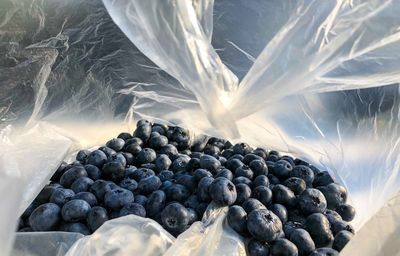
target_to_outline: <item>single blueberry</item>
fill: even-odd
[[[97,197],[96,199],[95,195],[89,192],[79,192],[71,198],[71,200],[78,199],[86,201],[91,207],[92,207],[98,204]]]
[[[81,177],[87,176],[87,172],[86,171],[83,167],[77,166],[78,167],[73,167],[68,170],[62,175],[60,179],[60,183],[63,187],[68,188],[71,186],[74,181]]]
[[[85,201],[80,199],[75,199],[66,203],[62,208],[61,212],[63,220],[67,222],[76,222],[81,220],[85,220],[91,208],[89,204]]]
[[[146,168],[141,168],[134,170],[130,176],[128,177],[135,179],[137,181],[139,181],[144,178],[151,177],[149,176],[154,176],[155,174],[153,170]]]
[[[139,152],[136,159],[141,164],[149,163],[153,162],[156,158],[156,153],[153,149],[149,148],[145,148],[140,152]]]
[[[147,164],[142,164],[141,163],[140,168],[145,168],[150,169],[154,171],[156,168],[155,164],[153,163],[145,163]]]
[[[178,151],[176,147],[171,144],[168,144],[164,146],[159,150],[159,154],[164,154],[168,155],[169,158],[172,159],[178,154]]]
[[[288,220],[290,221],[299,223],[304,224],[307,216],[304,215],[299,209],[295,208],[296,209],[290,209],[292,210],[288,211]]]
[[[168,138],[162,135],[158,135],[160,136],[151,137],[148,142],[148,145],[152,148],[157,150],[168,144]]]
[[[309,233],[313,239],[315,244],[316,248],[327,246],[332,242],[334,238],[332,233],[330,229],[330,224],[327,218],[321,213],[313,213],[307,217],[304,227]]]
[[[200,159],[200,167],[204,169],[206,169],[213,173],[221,166],[221,164],[217,159],[212,156],[208,155],[203,155]]]
[[[197,183],[192,175],[185,174],[183,175],[182,175],[176,179],[176,183],[179,184],[183,185],[187,188],[192,192],[194,192],[195,191],[197,187]]]
[[[236,204],[240,205],[244,203],[247,199],[251,197],[251,194],[252,192],[249,186],[245,184],[238,184],[237,186],[236,184],[237,197],[235,203]]]
[[[193,177],[195,181],[195,182],[199,182],[203,177],[211,177],[213,176],[212,173],[205,169],[196,169],[193,173]]]
[[[244,165],[241,161],[241,160],[235,158],[231,158],[225,163],[225,167],[228,169],[232,171],[234,171],[239,167],[243,165]]]
[[[147,197],[143,195],[137,194],[136,196],[135,194],[134,203],[135,203],[139,204],[143,206],[147,206],[146,205],[148,199]]]
[[[166,191],[167,199],[170,201],[176,201],[182,203],[188,199],[188,198],[191,194],[187,187],[186,186],[179,184],[174,184],[170,186],[166,189]]]
[[[132,153],[126,152],[121,152],[120,154],[125,158],[125,162],[126,164],[124,165],[130,165],[134,164],[135,160],[135,158]]]
[[[234,184],[229,180],[225,178],[221,177],[215,179],[214,180],[211,184],[209,189],[210,195],[212,199],[216,204],[218,206],[223,206],[232,205],[236,201],[237,195],[236,189]]]
[[[274,203],[278,203],[283,205],[289,209],[294,207],[295,206],[297,202],[296,197],[292,191],[290,189],[283,185],[277,184],[279,185],[274,185],[274,187],[272,189],[273,195],[273,199]]]
[[[135,172],[137,169],[137,167],[133,166],[127,166],[125,169],[125,178],[132,178],[130,179],[134,178],[131,176],[134,176]]]
[[[72,183],[71,188],[75,193],[84,192],[88,191],[91,186],[94,182],[93,180],[87,177],[80,177]]]
[[[334,235],[338,234],[341,231],[345,230],[350,232],[354,234],[355,232],[354,228],[348,223],[342,220],[334,222],[331,225],[331,230],[333,234]]]
[[[252,153],[257,155],[263,158],[264,160],[267,156],[267,151],[265,149],[261,148],[257,148],[253,150]]]
[[[126,132],[123,132],[121,133],[116,137],[122,139],[125,141],[132,138],[132,135],[131,134]]]
[[[249,154],[252,150],[252,148],[246,143],[239,143],[237,144],[236,144],[232,147],[234,154],[239,154],[245,156],[243,155]]]
[[[174,175],[175,174],[171,171],[167,170],[165,170],[161,171],[158,175],[158,176],[163,183],[164,181],[173,179]]]
[[[310,169],[314,172],[314,176],[315,176],[319,173],[321,172],[318,168],[312,165],[309,165]]]
[[[293,169],[293,167],[288,161],[284,160],[280,160],[276,162],[273,168],[273,174],[279,178],[281,179],[285,179],[289,177]]]
[[[294,229],[291,233],[289,237],[289,240],[294,244],[295,244],[299,252],[299,256],[306,256],[308,255],[315,250],[315,245],[310,235],[306,230],[300,228],[298,229]]]
[[[266,161],[272,162],[276,162],[280,160],[278,159],[280,159],[278,155],[273,154],[269,154],[267,158],[266,157]]]
[[[107,162],[112,162],[114,161],[119,162],[125,167],[127,163],[126,160],[126,159],[122,153],[116,153],[118,154],[114,154],[109,156],[108,155]]]
[[[200,202],[210,202],[211,200],[210,189],[211,185],[214,180],[214,178],[210,177],[206,176],[208,177],[204,177],[198,182],[197,193],[197,197]]]
[[[91,151],[87,150],[82,150],[78,151],[78,152],[76,156],[76,160],[82,163],[85,163],[88,156],[90,155]]]
[[[224,158],[228,159],[232,156],[234,155],[233,150],[229,148],[228,149],[224,149],[221,154],[221,156],[226,157]]]
[[[148,197],[147,202],[145,207],[147,215],[150,217],[154,217],[164,209],[166,202],[167,197],[166,196],[165,192],[161,190],[156,190]]]
[[[241,206],[235,205],[229,208],[227,215],[227,221],[230,227],[238,233],[242,235],[246,235],[248,233],[247,228],[247,213]]]
[[[269,175],[267,176],[269,180],[270,184],[270,186],[272,185],[276,185],[281,183],[279,179],[280,178],[278,178],[275,176],[271,174],[267,174]]]
[[[49,202],[51,196],[54,192],[56,189],[61,188],[61,185],[55,185],[49,184],[51,185],[46,185],[40,192],[37,196],[35,200],[36,201],[41,204],[43,204]]]
[[[157,125],[153,125],[152,128],[152,133],[155,132],[159,133],[161,135],[165,135],[166,133],[166,129],[165,131],[164,127]]]
[[[299,178],[305,181],[307,186],[311,187],[313,183],[314,177],[314,172],[307,166],[302,165],[298,165],[293,168],[294,169],[290,172],[290,176]]]
[[[303,192],[306,188],[306,183],[303,179],[296,177],[292,177],[287,179],[283,182],[283,186],[284,185],[294,192],[295,195],[298,195]]]
[[[87,216],[87,222],[90,229],[93,232],[98,229],[101,225],[109,219],[108,217],[107,210],[102,207],[98,206],[94,206],[96,207],[91,208]]]
[[[250,187],[254,186],[253,185],[251,180],[245,177],[244,177],[240,176],[242,177],[237,177],[232,180],[232,182],[236,185],[241,184],[245,184],[249,186]]]
[[[249,166],[253,172],[255,177],[257,177],[261,175],[268,175],[268,168],[264,160],[255,159],[249,163]]]
[[[299,229],[297,228],[302,228],[303,226],[302,224],[298,222],[288,221],[284,224],[283,228],[284,234],[285,232],[285,237],[290,238],[290,236],[294,230]]]
[[[275,240],[278,236],[282,229],[282,224],[279,218],[275,214],[270,211],[266,209],[255,209],[248,214],[247,223],[247,228],[251,235],[256,239],[261,241],[268,242]]]
[[[185,171],[187,170],[187,166],[190,160],[190,157],[185,155],[183,155],[178,157],[172,162],[171,169],[175,172]]]
[[[342,219],[342,218],[337,212],[333,210],[327,209],[323,214],[326,216],[331,225],[333,225],[331,224],[337,221],[341,221]]]
[[[29,222],[31,227],[34,231],[47,231],[54,230],[57,226],[61,218],[60,217],[61,210],[59,206],[53,203],[47,203],[41,205],[35,209],[32,213],[29,218]]]
[[[133,135],[136,137],[140,138],[143,142],[147,142],[147,141],[150,137],[150,135],[152,131],[151,125],[147,123],[144,123],[138,126],[137,127]]]
[[[170,166],[172,163],[172,162],[166,154],[159,154],[155,161],[156,170],[158,171],[167,170]]]
[[[107,160],[107,156],[103,151],[99,150],[94,150],[87,158],[87,159],[86,163],[89,164],[96,166],[100,168],[101,168],[106,161]]]
[[[123,139],[119,138],[114,138],[110,140],[106,143],[106,146],[116,151],[121,151],[123,148],[125,144],[125,141]]]
[[[272,196],[273,198],[272,192],[268,187],[264,186],[259,186],[255,188],[254,188],[252,192],[252,197],[258,200],[263,204],[266,206],[270,205],[272,202]]]
[[[129,153],[133,155],[133,156],[137,156],[142,150],[142,148],[139,144],[131,143],[133,144],[129,144],[125,146],[124,151]]]
[[[149,125],[151,125],[151,122],[145,119],[141,119],[137,121],[139,122],[136,123],[136,127],[138,127],[142,125],[146,125],[144,124]]]
[[[141,147],[145,144],[143,142],[140,138],[136,137],[133,137],[131,138],[127,140],[126,139],[125,145],[125,149],[126,151],[126,147],[129,145],[137,145]]]
[[[83,223],[77,222],[75,223],[63,223],[60,228],[59,230],[62,231],[69,232],[80,233],[84,235],[90,235],[91,231],[90,233],[89,228]]]
[[[88,177],[95,181],[96,180],[100,179],[101,175],[101,173],[100,169],[96,166],[89,164],[88,164],[84,166],[84,167],[87,173]]]
[[[207,144],[209,145],[206,145],[203,151],[204,153],[205,154],[213,156],[217,156],[220,152],[220,149],[217,147],[213,145]]]
[[[108,162],[103,165],[102,172],[102,177],[105,179],[116,181],[122,180],[125,176],[125,169],[123,165],[118,161],[111,161],[113,162]]]
[[[307,166],[311,165],[307,162],[301,159],[297,158],[295,159],[294,160],[294,164],[297,165],[301,165]]]
[[[254,175],[253,171],[251,170],[249,166],[245,165],[244,165],[237,168],[234,173],[235,173],[235,177],[245,177],[251,180],[253,179]]]
[[[248,213],[252,212],[253,210],[260,209],[266,209],[265,205],[264,205],[258,200],[253,198],[249,198],[243,202],[242,206],[244,210]]]
[[[269,248],[267,244],[263,242],[257,240],[253,238],[254,239],[250,239],[247,244],[247,251],[249,256],[263,256],[270,255],[269,250]]]
[[[128,190],[121,188],[116,188],[112,190],[107,192],[104,197],[104,203],[106,207],[113,209],[118,209],[134,201],[134,196],[132,192]]]
[[[132,192],[135,192],[138,187],[138,183],[134,180],[132,179],[126,178],[122,180],[118,185],[122,188],[126,189]]]
[[[267,208],[274,213],[274,214],[278,216],[282,223],[283,224],[285,224],[287,222],[288,218],[288,213],[286,207],[280,204],[274,204],[272,205]]]
[[[104,196],[107,192],[113,190],[111,189],[117,188],[117,185],[114,183],[109,181],[101,180],[96,180],[92,185],[89,191],[94,194],[99,201],[103,201],[104,197]]]
[[[179,203],[172,203],[170,204],[164,208],[161,214],[161,218],[163,226],[167,231],[174,235],[177,235],[183,232],[188,224],[189,224],[190,218],[189,213],[185,207]]]
[[[252,153],[250,153],[245,155],[242,161],[245,165],[249,165],[253,160],[259,160],[263,162],[265,161],[259,156]]]
[[[326,171],[322,171],[322,172],[317,173],[314,178],[313,185],[314,187],[325,186],[329,185],[330,184],[335,182],[334,178]]]
[[[336,234],[332,246],[332,248],[338,251],[339,252],[342,250],[351,239],[353,236],[354,235],[350,232],[345,230],[343,230]]]
[[[326,200],[324,196],[320,191],[316,189],[310,188],[311,189],[307,189],[300,194],[298,198],[298,204],[300,209],[304,214],[308,215],[314,213],[321,213],[325,211],[326,209],[327,204]]]
[[[149,176],[151,177],[144,178],[139,181],[138,185],[138,189],[142,195],[147,195],[158,189],[163,184],[158,176]]]
[[[166,189],[174,184],[171,180],[166,180],[162,182],[162,184],[159,189],[160,190],[166,191]]]
[[[279,238],[273,242],[271,246],[270,253],[271,255],[282,256],[298,256],[298,249],[295,244],[294,244],[290,241],[284,238]]]
[[[337,251],[331,248],[327,247],[322,247],[317,249],[310,254],[308,255],[311,256],[337,256],[340,254]]]
[[[195,158],[192,156],[190,157],[192,157],[189,162],[188,162],[186,167],[187,169],[187,171],[195,171],[195,170],[200,168],[200,158]]]
[[[254,187],[263,186],[269,187],[270,184],[269,181],[268,177],[264,175],[260,175],[258,176],[254,179],[253,183],[252,183]]]
[[[223,168],[219,169],[218,169],[215,175],[215,178],[222,177],[224,177],[230,180],[233,180],[233,176],[232,172],[229,169]]]
[[[60,208],[61,207],[72,198],[75,194],[71,189],[57,188],[53,193],[50,198],[49,201],[51,203],[57,204]]]
[[[346,204],[341,204],[335,209],[337,213],[341,216],[343,220],[347,221],[351,221],[354,219],[355,215],[355,210],[353,206]]]
[[[132,214],[135,215],[142,217],[146,217],[146,211],[144,207],[140,204],[134,203],[130,203],[122,207],[120,211],[120,217]]]
[[[294,162],[294,161],[293,157],[285,155],[285,156],[280,157],[280,160],[284,160],[290,163],[292,165],[293,169],[296,165]]]
[[[347,193],[346,189],[342,186],[338,184],[334,183],[322,187],[318,187],[318,189],[322,192],[326,199],[328,208],[333,210],[334,209],[340,205],[345,203],[347,199]]]

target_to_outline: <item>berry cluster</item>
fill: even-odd
[[[246,142],[232,145],[229,141],[213,137],[199,136],[192,140],[188,131],[180,127],[152,124],[145,120],[139,120],[134,134],[122,133],[95,151],[80,150],[72,164],[62,163],[52,177],[49,184],[45,186],[36,198],[21,216],[18,231],[22,232],[39,231],[58,231],[77,232],[87,235],[95,231],[107,220],[131,214],[154,219],[173,235],[177,236],[188,228],[192,223],[201,219],[209,204],[213,202],[218,206],[229,206],[227,221],[231,228],[247,239],[247,251],[250,256],[279,255],[337,255],[355,233],[348,221],[353,220],[355,213],[354,208],[346,203],[347,195],[346,189],[335,182],[328,172],[320,170],[304,161],[260,148],[253,149]]]

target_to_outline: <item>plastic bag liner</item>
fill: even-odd
[[[160,122],[185,126],[196,134],[204,133],[281,151],[304,159],[336,176],[348,189],[351,203],[358,212],[353,224],[359,232],[341,254],[390,255],[399,249],[395,234],[400,230],[395,220],[400,213],[396,197],[400,183],[400,16],[400,0],[332,1],[238,1],[122,0],[86,1],[47,1],[7,0],[0,3],[0,171],[2,175],[0,199],[1,211],[0,231],[2,254],[8,255],[13,243],[17,217],[34,198],[62,160],[79,148],[90,148],[113,137],[120,131],[132,130],[138,116]],[[162,229],[149,219],[145,220],[132,216],[109,222],[97,234],[78,240],[69,254],[89,253],[110,246],[110,254],[124,255],[124,248],[113,246],[127,242],[125,229],[133,230],[143,228],[150,232],[141,234],[155,241],[146,245],[146,250],[169,254],[188,252],[192,254],[244,254],[243,240],[224,224],[224,212],[221,208],[214,218],[209,217],[194,225],[172,243]],[[18,234],[14,247],[20,251],[31,248],[33,254],[47,254],[38,241],[55,243],[38,237],[46,234]],[[70,240],[60,234],[59,244],[68,247]],[[371,232],[377,230],[380,238],[374,240]],[[61,255],[66,251],[61,248],[57,253]],[[130,243],[140,246],[133,238]]]

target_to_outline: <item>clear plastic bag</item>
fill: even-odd
[[[0,67],[0,139],[0,170],[3,176],[0,198],[4,218],[0,223],[1,248],[7,254],[13,241],[12,233],[17,216],[35,196],[62,159],[77,148],[98,145],[123,130],[131,130],[138,116],[162,122],[186,126],[195,133],[206,133],[290,153],[330,171],[348,188],[351,201],[358,211],[354,224],[360,232],[344,251],[343,255],[354,255],[355,250],[365,251],[367,255],[384,255],[386,248],[397,248],[392,238],[398,226],[380,231],[382,239],[368,244],[357,242],[368,237],[368,230],[377,230],[376,221],[382,226],[391,225],[399,213],[396,204],[386,202],[397,194],[400,183],[400,71],[400,0],[332,1],[253,1],[249,2],[220,0],[212,1],[103,0],[107,10],[122,32],[116,27],[99,1],[5,1],[0,9],[0,49],[3,54]],[[211,225],[197,223],[178,238],[166,254],[185,250],[195,253],[218,254],[220,245],[229,254],[243,255],[243,244],[223,223],[223,210]],[[112,239],[122,238],[127,234],[116,231]],[[79,240],[80,250],[85,251],[84,240]],[[214,247],[208,251],[212,240]]]

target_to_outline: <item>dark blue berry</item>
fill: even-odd
[[[171,171],[167,170],[165,170],[161,171],[158,175],[158,176],[163,183],[164,181],[173,179],[174,175],[175,174]]]
[[[87,177],[80,177],[72,183],[71,188],[75,193],[84,192],[88,191],[91,186],[94,182],[93,180]]]
[[[345,188],[338,184],[332,183],[326,186],[320,187],[317,188],[323,193],[323,194],[326,199],[328,208],[333,210],[337,208],[340,205],[345,203],[347,199],[347,192]]]
[[[283,224],[285,224],[287,222],[288,218],[288,213],[286,207],[280,204],[274,204],[270,206],[269,205],[268,209],[273,212],[276,216],[278,216],[282,223]]]
[[[330,229],[330,224],[328,220],[323,214],[319,213],[313,213],[307,217],[306,221],[304,225],[305,230],[307,230],[313,239],[313,240],[315,244],[316,248],[327,246],[332,242],[334,238],[332,233]]]
[[[50,198],[48,202],[56,204],[60,207],[61,207],[72,198],[75,194],[72,190],[68,189],[61,188],[57,188],[53,193]]]
[[[275,240],[279,235],[282,230],[282,224],[279,218],[275,214],[270,211],[266,209],[257,209],[252,211],[248,214],[247,223],[247,228],[251,235],[256,239],[261,241],[268,242]]]
[[[118,209],[134,201],[134,196],[132,192],[128,190],[121,188],[116,188],[112,190],[107,192],[104,197],[104,203],[106,207],[113,209]]]
[[[184,186],[180,184],[174,184],[170,186],[166,189],[166,191],[167,199],[170,201],[175,201],[183,203],[185,201],[186,201],[191,194],[189,190]]]
[[[155,161],[156,170],[159,171],[165,170],[169,169],[169,168],[172,163],[172,162],[166,154],[159,154]]]
[[[303,179],[296,177],[292,177],[287,179],[283,182],[283,186],[284,185],[294,192],[295,195],[298,195],[303,192],[306,188],[306,183]]]
[[[264,205],[258,200],[253,198],[249,198],[243,202],[242,206],[244,210],[248,213],[252,212],[253,210],[260,209],[266,209],[265,205]]]
[[[206,169],[213,173],[214,172],[221,166],[221,164],[217,159],[212,156],[208,155],[203,155],[200,159],[200,166],[201,168]]]
[[[79,192],[71,198],[71,200],[78,199],[86,201],[91,207],[92,207],[98,204],[97,197],[96,199],[95,195],[89,192]]]
[[[338,251],[339,252],[342,250],[351,239],[353,237],[353,233],[350,232],[346,230],[343,230],[336,234],[332,246],[332,248]]]
[[[29,218],[29,222],[31,227],[34,231],[47,231],[54,230],[58,224],[61,219],[61,210],[59,206],[53,203],[47,203],[41,205],[35,209],[32,213]]]
[[[298,198],[298,204],[300,209],[304,214],[308,215],[314,213],[321,213],[325,211],[326,209],[327,204],[326,200],[324,196],[319,190],[310,188],[311,189],[307,189],[300,194]]]
[[[78,151],[78,152],[76,156],[76,160],[82,163],[85,163],[88,156],[90,155],[91,151],[87,150],[82,150]]]
[[[298,250],[296,246],[290,241],[284,238],[279,238],[273,242],[271,246],[270,253],[271,255],[282,256],[298,256]]]
[[[135,192],[138,187],[138,183],[134,180],[132,179],[126,178],[122,180],[118,185],[122,188],[126,189],[132,192]]]
[[[337,213],[341,216],[343,220],[347,221],[351,221],[354,219],[355,215],[355,209],[351,205],[345,204],[341,204],[335,209]]]
[[[85,220],[91,208],[89,204],[86,201],[78,199],[74,199],[66,203],[62,208],[61,212],[63,220],[67,222],[75,222],[83,220]]]
[[[238,233],[242,235],[247,234],[247,213],[241,206],[235,205],[229,208],[227,215],[227,221],[230,227],[236,231]]]
[[[129,203],[121,208],[120,212],[120,216],[124,216],[132,214],[135,215],[142,217],[146,217],[146,211],[144,207],[140,204],[134,203]]]
[[[147,206],[146,205],[148,199],[147,197],[143,195],[137,194],[136,196],[135,194],[134,203],[135,203],[139,204],[143,206]]]
[[[84,167],[87,173],[88,177],[95,181],[96,180],[100,179],[101,175],[101,173],[100,169],[96,166],[89,164],[88,164],[84,166]]]
[[[268,187],[264,186],[259,186],[255,188],[254,188],[252,192],[252,197],[258,200],[263,204],[266,206],[270,205],[272,201],[272,196],[273,198],[272,192]]]
[[[259,175],[261,176],[258,176],[254,179],[253,184],[254,187],[260,186],[264,186],[268,187],[270,185],[268,177],[264,175]]]
[[[294,229],[291,233],[289,237],[289,240],[294,244],[295,244],[299,252],[299,255],[308,255],[315,250],[315,245],[310,235],[306,230],[300,228],[298,229]]]
[[[226,178],[230,180],[233,180],[233,176],[232,172],[229,169],[223,168],[219,169],[218,169],[215,175],[215,178],[222,177]]]
[[[158,189],[163,184],[158,176],[149,176],[151,177],[144,178],[139,181],[138,185],[138,189],[140,192],[140,193],[145,195],[149,194]]]
[[[287,208],[293,208],[296,204],[297,202],[296,197],[292,191],[290,189],[283,185],[277,184],[279,185],[274,185],[274,187],[272,189],[273,195],[273,199],[274,203],[282,204],[283,205]]]
[[[96,166],[100,168],[101,168],[106,161],[107,160],[107,156],[103,151],[99,150],[94,150],[87,158],[87,159],[86,163],[89,164]]]
[[[198,200],[201,202],[209,202],[211,201],[210,188],[211,185],[214,180],[214,178],[210,177],[206,176],[208,177],[204,177],[198,182],[197,193]]]
[[[167,198],[165,192],[161,190],[156,190],[158,191],[154,191],[148,198],[147,201],[145,208],[146,208],[146,212],[149,217],[153,217],[160,213],[165,206]]]
[[[236,204],[240,205],[249,198],[251,197],[251,195],[252,191],[251,191],[250,187],[245,184],[238,184],[237,186],[236,184],[237,197],[235,203]]]
[[[314,187],[325,186],[329,185],[330,184],[335,182],[334,178],[326,171],[322,171],[322,172],[316,174],[314,178],[313,185]]]
[[[245,177],[251,180],[253,179],[254,174],[252,170],[251,170],[249,166],[245,165],[238,167],[235,171],[235,177]]]
[[[177,235],[184,231],[186,227],[189,223],[190,219],[189,213],[185,207],[179,203],[171,203],[162,210],[161,217],[162,223],[164,228],[172,234]]]
[[[145,148],[140,151],[135,159],[141,164],[149,163],[153,162],[156,158],[156,153],[153,149],[149,148]]]
[[[211,184],[209,189],[210,195],[215,204],[219,206],[226,206],[231,205],[236,201],[237,195],[236,189],[234,184],[229,180],[225,178],[221,177],[215,179],[214,180]]]
[[[293,169],[293,167],[288,161],[284,160],[280,160],[276,162],[273,168],[273,174],[277,177],[281,179],[287,179],[290,175]]]
[[[68,170],[62,175],[60,179],[60,183],[63,187],[68,188],[71,186],[74,181],[81,177],[83,177],[87,176],[87,172],[86,171],[83,167],[79,166],[80,167],[76,166],[77,167],[73,167]]]
[[[125,141],[123,139],[119,138],[114,138],[112,139],[106,143],[106,146],[116,151],[121,151],[123,148],[125,144]]]
[[[331,248],[327,247],[322,247],[317,249],[310,254],[308,255],[311,256],[337,256],[340,254],[337,251]]]

